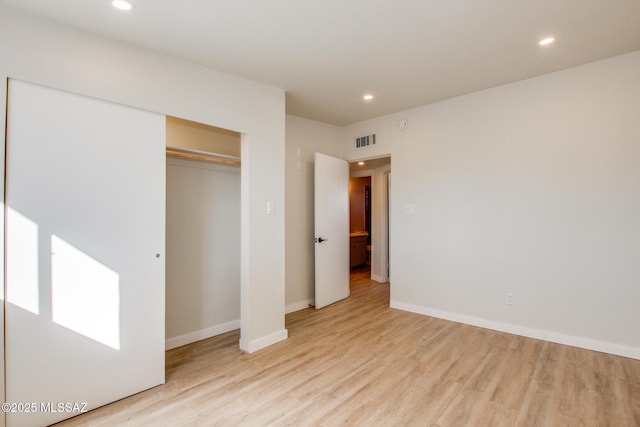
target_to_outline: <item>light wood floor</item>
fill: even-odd
[[[353,285],[355,281],[358,281],[364,279],[370,279],[371,275],[371,270],[370,266],[359,266],[361,267],[357,267],[350,270],[350,280]]]
[[[166,352],[167,384],[96,410],[61,424],[65,426],[184,426],[188,425],[219,426],[360,426],[640,426],[640,361],[530,339],[395,310],[389,308],[389,285],[361,279],[352,282],[352,295],[349,299],[318,311],[308,309],[287,315],[288,340],[251,355],[241,353],[238,348],[239,332],[233,332]]]

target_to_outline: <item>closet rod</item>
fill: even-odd
[[[211,153],[197,150],[166,146],[166,153],[168,156],[200,160],[217,163],[235,166],[240,166],[240,158],[235,156]]]

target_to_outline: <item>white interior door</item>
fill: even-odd
[[[7,426],[38,426],[47,425],[114,401],[164,382],[164,348],[165,116],[12,80],[8,92],[6,207],[6,398],[8,402],[33,403],[30,413],[8,412]]]
[[[345,160],[335,158],[315,152],[314,161],[315,248],[315,307],[318,309],[348,297],[349,293],[349,220],[349,166]]]

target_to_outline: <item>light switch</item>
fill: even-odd
[[[267,215],[272,215],[274,212],[274,202],[272,201],[267,201],[266,206],[266,211]]]

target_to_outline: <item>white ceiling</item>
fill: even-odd
[[[640,0],[214,0],[134,0],[136,7],[133,12],[122,12],[113,8],[108,0],[0,0],[0,5],[38,15],[78,28],[137,45],[252,80],[283,88],[287,94],[287,113],[332,124],[343,125],[460,95],[640,49]],[[558,38],[554,45],[542,48],[537,45],[539,38],[550,34]],[[365,103],[361,96],[369,91],[376,99]]]

